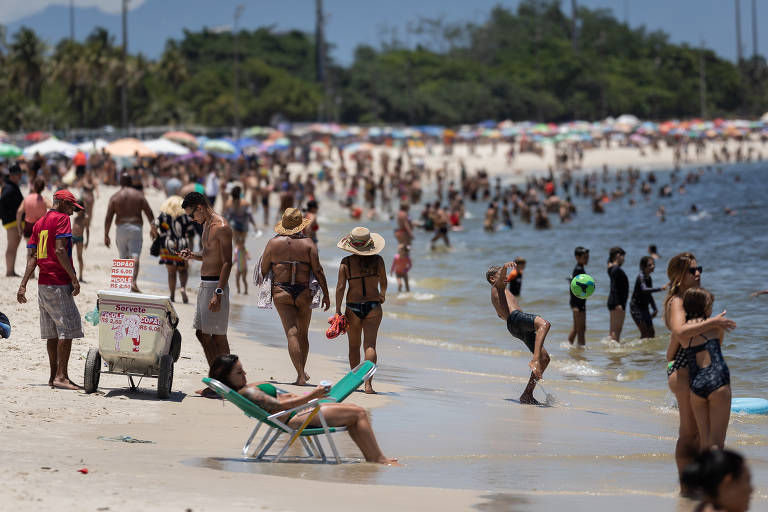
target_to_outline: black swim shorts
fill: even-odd
[[[535,348],[535,323],[536,315],[516,310],[511,312],[507,319],[507,328],[511,335],[523,341],[532,354]]]
[[[582,299],[575,296],[575,295],[571,294],[570,299],[570,307],[579,311],[586,311],[586,299]]]
[[[652,325],[652,317],[648,310],[643,310],[634,308],[630,306],[630,312],[632,317],[635,322],[650,325],[648,326]]]

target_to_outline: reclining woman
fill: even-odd
[[[271,414],[300,406],[316,398],[322,398],[327,395],[327,389],[319,385],[306,395],[296,395],[287,393],[277,394],[275,388],[270,383],[247,383],[246,374],[237,355],[227,354],[216,358],[210,368],[209,377],[217,380],[235,390]],[[366,411],[357,405],[346,403],[325,403],[319,407],[329,427],[346,427],[352,439],[364,455],[366,461],[390,465],[397,465],[397,459],[385,457],[379,448]],[[279,418],[291,428],[298,428],[304,421],[311,408],[287,418],[283,417]],[[322,427],[319,417],[315,416],[309,426]]]

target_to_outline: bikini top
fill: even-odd
[[[351,276],[351,257],[347,256],[342,261],[342,263],[346,264],[348,269],[349,275],[348,280],[357,279],[361,280],[362,289],[364,298],[367,294],[365,282],[365,278],[370,277],[379,277],[378,269],[375,273],[363,274],[356,276]]]
[[[302,264],[307,266],[311,268],[310,263],[302,261],[287,260],[283,261],[273,262],[272,265],[277,264],[282,264],[291,265],[291,279],[290,284],[292,285],[296,284],[296,275],[297,265]],[[307,238],[304,236],[300,236],[299,238]],[[284,236],[282,235],[276,235],[279,236]]]

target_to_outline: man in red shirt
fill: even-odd
[[[17,294],[18,303],[26,303],[26,285],[36,266],[39,267],[38,288],[38,301],[40,313],[41,338],[46,339],[50,365],[50,373],[49,386],[62,389],[80,389],[68,378],[68,365],[72,339],[83,337],[80,315],[73,297],[79,294],[80,287],[72,261],[72,249],[70,216],[77,210],[84,208],[77,203],[73,194],[67,190],[59,190],[54,195],[53,208],[35,223],[27,248],[28,252],[26,269]]]

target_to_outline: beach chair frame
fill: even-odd
[[[329,427],[320,409],[321,399],[314,399],[307,403],[289,410],[271,414],[219,381],[209,378],[204,378],[203,382],[223,398],[233,403],[249,417],[255,419],[257,423],[244,444],[242,451],[243,457],[264,460],[269,450],[283,434],[288,434],[288,439],[271,461],[278,462],[296,439],[300,440],[309,460],[318,460],[324,463],[329,460],[319,440],[320,436],[324,435],[333,453],[333,459],[338,465],[342,462],[331,434],[346,431],[346,427]],[[308,409],[312,410],[309,415],[298,429],[291,428],[279,418],[287,414],[303,411]],[[250,456],[251,447],[262,425],[266,425],[268,429]],[[322,428],[307,428],[309,422],[315,415],[319,416]],[[335,400],[326,398],[323,402],[335,402]]]

